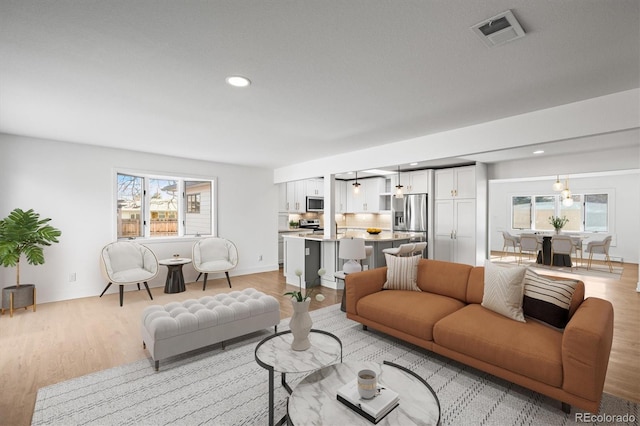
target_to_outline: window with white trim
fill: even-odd
[[[145,238],[213,235],[215,228],[215,179],[199,180],[183,177],[148,175],[141,173],[125,173],[117,172],[117,238]]]
[[[562,230],[572,232],[608,232],[610,228],[609,219],[609,210],[610,194],[572,194],[573,204],[568,206],[563,203],[560,195],[525,195],[511,196],[511,228],[519,230],[552,231],[553,227],[549,222],[549,216],[567,217],[569,220]]]

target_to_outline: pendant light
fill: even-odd
[[[555,183],[554,183],[552,187],[555,192],[559,192],[563,190],[564,189],[564,185],[559,181],[559,175],[557,175],[557,179]]]
[[[355,173],[355,182],[352,184],[354,188],[354,193],[357,194],[359,193],[359,188],[361,184],[357,182],[357,170]]]
[[[403,187],[400,182],[400,166],[398,166],[398,178],[396,188],[396,195],[395,193],[396,198],[402,198],[404,197],[402,189]]]
[[[568,179],[569,178],[566,178],[564,188],[561,192],[561,195],[563,199],[566,199],[571,197],[571,192],[569,188]]]

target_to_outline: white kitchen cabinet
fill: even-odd
[[[280,183],[282,184],[278,184],[278,211],[281,212],[288,212],[289,208],[287,200],[287,183]]]
[[[429,170],[417,170],[415,171],[400,173],[400,183],[403,187],[402,190],[404,194],[415,193],[429,193]],[[398,174],[393,174],[390,179],[391,184],[390,187],[390,191],[395,194],[398,183]]]
[[[476,192],[476,166],[465,166],[465,167],[436,170],[434,174],[435,182],[434,219],[434,259],[476,265],[477,259],[477,224],[481,215],[477,209]]]
[[[434,249],[434,259],[472,265],[476,264],[476,199],[457,199],[455,200],[435,200],[435,218],[434,225],[435,229],[434,236],[435,240]]]
[[[347,182],[339,180],[335,180],[335,213],[339,214],[347,212],[347,192],[348,188],[346,187],[351,187],[351,185],[347,185]]]
[[[317,196],[321,197],[324,196],[324,180],[319,178],[314,179],[309,179],[305,181],[306,189],[306,196]]]
[[[435,199],[441,199],[466,198],[476,198],[476,175],[475,166],[467,166],[458,168],[444,169],[435,171]]]
[[[306,182],[303,180],[299,181],[286,182],[287,203],[286,204],[287,208],[286,211],[293,213],[302,213],[306,211]]]
[[[368,178],[357,181],[361,184],[358,194],[353,191],[353,187],[351,184],[355,181],[348,181],[347,187],[351,187],[347,192],[347,212],[352,213],[378,213],[380,210],[380,194],[384,193],[385,183],[385,178]]]

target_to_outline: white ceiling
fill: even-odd
[[[640,1],[634,0],[469,1],[305,0],[210,0],[117,0],[101,1],[72,0],[1,0],[0,9],[0,132],[230,163],[273,168],[380,145],[640,87]],[[526,37],[495,48],[487,48],[469,27],[510,8],[527,33]],[[246,75],[254,83],[244,90],[227,86],[225,77],[232,74]]]

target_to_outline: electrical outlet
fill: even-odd
[[[75,282],[76,280],[76,273],[74,272],[75,273],[70,273],[69,278],[69,282]]]
[[[259,255],[259,256],[258,260],[261,261],[263,260],[263,255]]]

